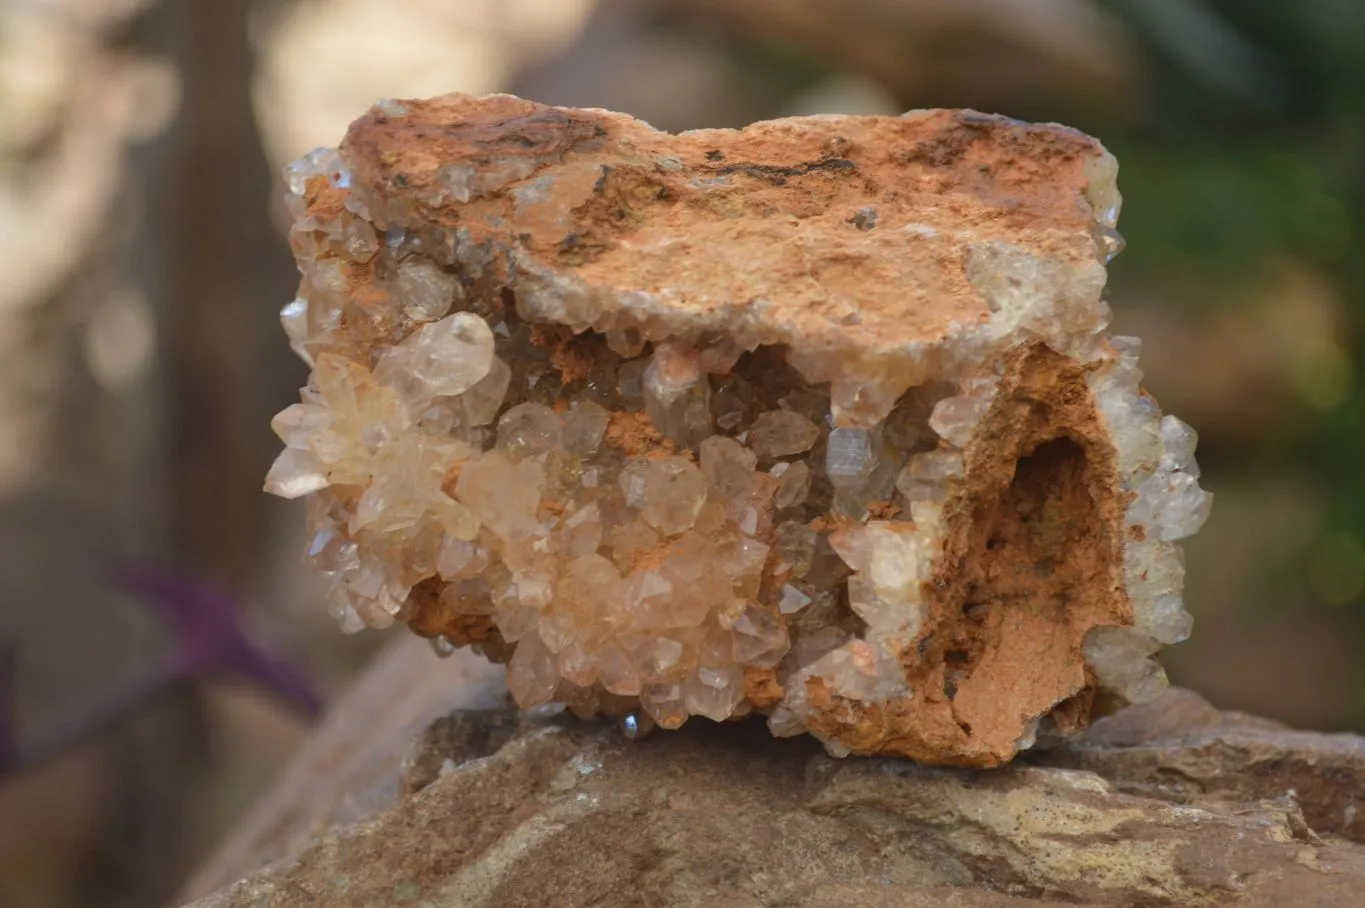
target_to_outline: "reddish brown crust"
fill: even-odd
[[[405,606],[411,613],[407,620],[412,631],[423,637],[432,638],[443,636],[455,646],[490,643],[500,638],[490,616],[460,613],[441,600],[440,593],[444,584],[439,577],[434,577],[413,587]]]
[[[1094,255],[1085,163],[1103,152],[1097,142],[1073,130],[962,111],[928,111],[900,117],[817,118],[759,123],[741,130],[704,130],[673,136],[619,113],[547,107],[513,98],[453,96],[404,103],[408,114],[395,118],[376,109],[353,124],[341,148],[358,190],[382,201],[380,217],[409,226],[460,226],[472,242],[490,242],[547,269],[571,275],[586,287],[665,295],[670,318],[703,332],[749,324],[747,336],[768,344],[799,337],[815,345],[892,350],[902,344],[941,340],[950,328],[983,320],[990,309],[964,275],[964,229],[980,243],[998,239],[1021,245],[1043,258],[1072,259]],[[461,202],[442,187],[442,172],[451,165],[472,168],[482,182]]]
[[[662,447],[672,448],[671,444],[664,442],[661,436],[642,412],[617,411],[612,413],[604,438],[607,443],[618,448],[630,456],[640,456],[660,451]]]
[[[777,679],[776,671],[772,669],[761,669],[751,666],[744,669],[743,687],[745,700],[756,710],[766,712],[775,707],[784,696],[784,689]]]
[[[931,606],[920,638],[902,657],[913,696],[880,707],[841,698],[819,677],[808,683],[812,730],[857,752],[901,754],[922,761],[993,767],[1011,759],[1028,730],[1028,721],[1057,708],[1056,725],[1066,731],[1088,724],[1095,692],[1079,649],[1086,632],[1094,626],[1132,624],[1131,606],[1122,582],[1122,532],[1125,501],[1107,434],[1084,379],[1084,367],[1041,346],[1020,348],[1007,364],[998,402],[985,419],[978,443],[968,452],[967,477],[947,511],[948,538],[936,574],[924,587]]]

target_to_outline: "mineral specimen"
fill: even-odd
[[[1149,698],[1165,685],[1155,651],[1188,635],[1179,540],[1200,528],[1211,500],[1196,484],[1195,434],[1142,391],[1137,340],[1106,335],[1105,264],[1120,248],[1115,160],[1095,141],[1072,130],[959,111],[919,111],[900,117],[814,117],[671,135],[617,113],[547,107],[509,97],[448,96],[428,101],[383,101],[351,127],[339,150],[320,149],[289,168],[291,242],[304,279],[282,316],[291,343],[314,370],[301,400],[273,423],[286,445],[265,486],[286,497],[310,495],[308,561],[333,577],[329,606],[346,631],[404,622],[444,650],[467,644],[508,663],[507,686],[523,707],[559,700],[583,714],[614,714],[675,729],[691,715],[717,720],[765,713],[774,735],[815,734],[833,754],[898,754],[929,762],[995,766],[1045,734],[1069,732],[1117,701]]]

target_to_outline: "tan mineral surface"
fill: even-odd
[[[334,577],[329,606],[347,631],[405,622],[443,653],[467,644],[508,665],[507,686],[523,708],[560,700],[581,714],[626,715],[632,728],[763,714],[776,735],[814,734],[831,754],[888,754],[972,766],[1000,765],[1040,738],[1076,730],[1115,704],[1159,695],[1166,681],[1152,654],[1189,634],[1179,541],[1203,524],[1211,498],[1196,485],[1195,434],[1141,390],[1137,340],[1108,336],[1104,265],[1120,250],[1115,160],[1094,140],[1072,130],[961,111],[916,111],[901,117],[810,117],[671,136],[618,113],[548,107],[513,98],[452,95],[427,101],[382,101],[353,125],[338,150],[321,149],[289,168],[292,243],[303,277],[299,297],[283,311],[286,332],[313,372],[302,399],[273,423],[287,446],[266,482],[270,492],[310,498],[310,562]]]
[[[384,905],[448,908],[722,906],[729,908],[991,908],[1193,906],[1356,908],[1365,903],[1365,812],[1357,808],[1365,778],[1365,738],[1292,731],[1265,719],[1216,710],[1196,695],[1176,689],[1104,720],[1063,744],[991,771],[916,766],[896,759],[830,759],[810,740],[773,741],[756,719],[722,725],[692,721],[675,735],[625,742],[612,728],[570,717],[478,708],[503,687],[500,673],[464,652],[437,666],[414,640],[398,640],[352,695],[338,704],[280,781],[189,888],[196,908],[343,908]]]

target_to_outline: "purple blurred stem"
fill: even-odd
[[[169,660],[154,671],[129,678],[81,708],[37,740],[20,748],[15,727],[14,703],[15,643],[0,637],[0,776],[32,767],[100,733],[177,684],[205,675],[218,674],[249,680],[308,717],[317,717],[322,701],[305,676],[289,662],[250,639],[240,621],[235,600],[220,591],[146,567],[119,565],[112,570],[120,585],[141,597],[171,625],[177,645]]]
[[[211,674],[224,674],[253,682],[308,717],[316,717],[322,709],[321,699],[305,675],[288,661],[250,638],[242,624],[236,602],[227,594],[199,583],[144,566],[120,565],[113,569],[121,585],[142,597],[168,621],[177,636],[177,649],[166,674],[178,680]]]

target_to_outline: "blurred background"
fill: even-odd
[[[1073,125],[1101,138],[1120,160],[1127,250],[1110,268],[1117,331],[1142,336],[1148,389],[1200,432],[1204,484],[1218,496],[1212,519],[1187,548],[1195,637],[1167,653],[1171,677],[1217,703],[1323,729],[1365,729],[1365,237],[1365,3],[1351,0],[447,0],[0,0],[0,904],[7,908],[163,905],[305,735],[318,707],[360,670],[382,636],[342,637],[324,613],[317,583],[300,568],[303,509],[258,491],[278,446],[267,425],[305,379],[276,321],[296,281],[283,236],[280,167],[315,146],[334,143],[375,98],[509,91],[543,102],[616,108],[673,131],[815,112],[896,113],[913,107],[960,106]]]

